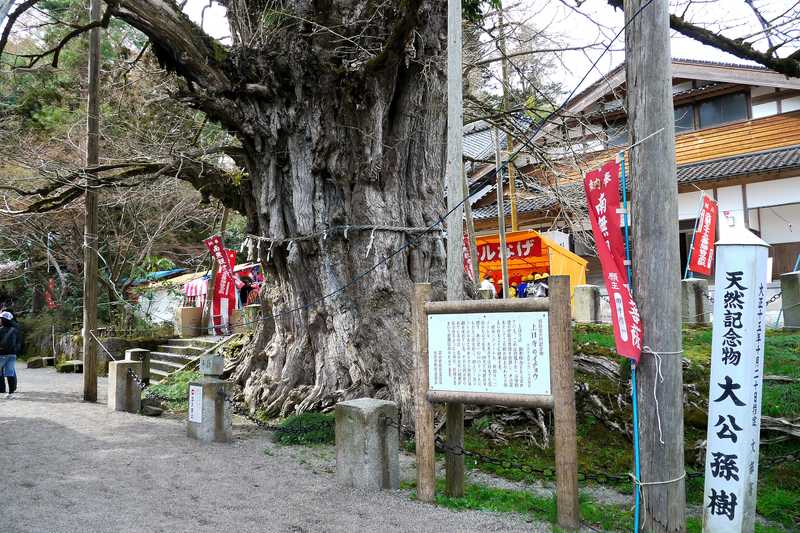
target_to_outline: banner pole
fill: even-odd
[[[632,264],[631,259],[629,231],[629,224],[627,194],[627,184],[624,151],[620,151],[618,157],[620,164],[620,172],[622,188],[623,204],[623,222],[625,238],[625,245],[628,279],[631,290],[633,292]],[[632,399],[632,412],[634,459],[634,474],[637,482],[640,481],[641,466],[639,450],[638,398],[637,389],[637,380],[636,363],[631,361]],[[634,513],[634,531],[638,532],[640,516],[640,491],[637,484],[634,482],[634,496],[635,500]]]
[[[693,278],[693,273],[689,269],[691,261],[695,239],[698,229],[700,222],[700,216],[703,211],[703,200],[704,192],[701,196],[701,202],[696,219],[694,230],[692,236],[691,242],[687,256],[687,261],[684,275],[684,279],[688,279]]]

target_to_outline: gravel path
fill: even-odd
[[[166,418],[151,418],[109,411],[106,406],[106,379],[98,380],[99,403],[90,405],[81,401],[82,375],[58,374],[51,369],[19,369],[20,394],[16,400],[0,399],[0,488],[3,499],[0,532],[137,532],[386,532],[393,531],[434,532],[551,531],[550,525],[528,523],[523,516],[469,511],[456,512],[411,501],[403,492],[365,493],[338,487],[330,469],[318,469],[300,460],[301,449],[274,445],[265,433],[247,426],[234,426],[234,443],[204,445],[185,437],[185,422]]]

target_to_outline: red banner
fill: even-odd
[[[587,173],[584,180],[589,216],[609,298],[617,352],[621,355],[631,359],[638,363],[641,352],[641,322],[637,306],[633,299],[628,282],[625,261],[625,249],[621,229],[621,216],[618,210],[620,202],[619,164],[611,160],[600,169]]]
[[[220,270],[231,278],[233,277],[233,265],[230,261],[229,255],[225,253],[224,247],[222,241],[221,236],[216,235],[204,240],[204,243],[212,255],[217,261],[220,267]]]
[[[697,222],[694,235],[689,265],[689,270],[710,277],[713,266],[714,254],[714,242],[716,231],[716,223],[718,215],[718,207],[716,202],[710,197],[703,195],[703,204]]]
[[[58,304],[55,302],[54,295],[56,291],[56,282],[54,278],[50,278],[44,292],[46,303],[49,309],[53,310],[58,308]]]
[[[622,222],[620,212],[620,164],[613,160],[604,164],[601,168],[589,172],[585,177],[586,199],[593,199],[589,205],[591,214],[597,222],[601,235],[599,239],[595,230],[595,241],[604,242],[609,250],[625,283],[627,283],[627,271],[625,263],[625,246],[621,230]]]
[[[540,237],[532,237],[515,241],[507,241],[506,245],[508,252],[507,259],[537,257],[542,254],[542,246]],[[478,256],[480,262],[484,262],[500,260],[500,247],[499,243],[485,243],[478,246]]]

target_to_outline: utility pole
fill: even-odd
[[[448,96],[447,135],[447,203],[448,210],[447,223],[447,300],[456,301],[464,299],[463,282],[463,168],[463,138],[462,21],[461,0],[448,0],[448,39],[447,92]],[[464,456],[448,452],[446,456],[446,487],[448,495],[456,497],[464,496]],[[464,433],[463,417],[464,413],[463,403],[448,403],[446,419],[447,445],[458,448],[463,447]]]
[[[658,356],[643,351],[637,371],[639,405],[639,420],[642,492],[641,531],[670,533],[686,531],[685,506],[681,315],[679,295],[681,278],[678,233],[677,191],[668,0],[628,0],[624,3],[626,25],[626,65],[628,124],[633,147],[630,151],[632,194],[633,260],[635,297],[641,314],[643,329],[642,345],[662,354],[659,373]],[[661,129],[662,133],[639,144],[634,143]]]
[[[83,401],[97,402],[97,346],[94,338],[97,322],[98,243],[97,230],[97,191],[91,188],[95,183],[94,174],[88,174],[85,196],[84,259],[83,343],[83,364],[84,386]],[[99,162],[99,123],[100,27],[95,27],[90,30],[89,39],[87,115],[86,167],[96,166]],[[90,0],[90,21],[100,21],[101,0]]]
[[[509,113],[510,107],[510,83],[509,78],[505,28],[503,11],[502,6],[498,11],[498,24],[500,33],[498,40],[498,47],[501,54],[501,70],[503,90],[503,112],[508,113],[507,118],[512,124],[508,131],[512,131],[515,126],[513,116]],[[511,231],[519,231],[516,195],[516,181],[514,168],[509,158],[508,160],[508,181],[511,217]],[[513,137],[510,133],[506,133],[507,141],[506,151],[508,155],[512,154],[514,149]]]

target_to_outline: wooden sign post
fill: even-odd
[[[549,408],[554,410],[555,426],[556,488],[559,527],[576,531],[580,524],[577,481],[577,451],[569,276],[550,276],[549,281],[549,298],[430,302],[430,284],[416,284],[414,317],[417,358],[416,416],[417,494],[421,501],[432,502],[435,498],[435,445],[433,403],[445,402]]]

